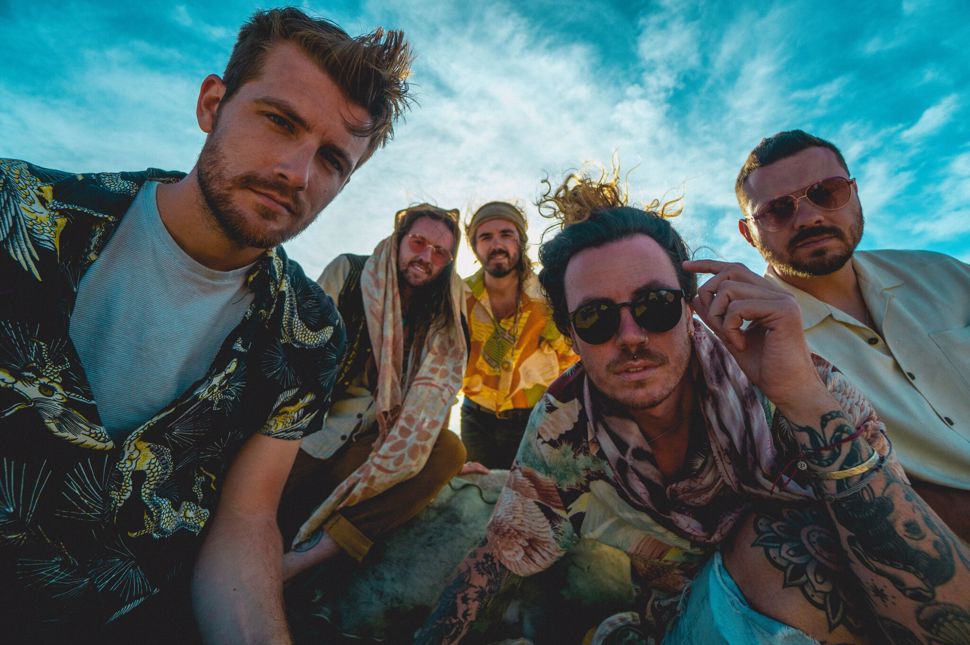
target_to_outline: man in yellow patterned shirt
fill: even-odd
[[[508,468],[513,461],[531,411],[550,383],[577,360],[568,341],[556,328],[526,252],[527,222],[521,210],[507,202],[489,202],[476,211],[466,227],[466,235],[482,268],[467,279],[466,304],[471,344],[463,386],[464,402],[461,412],[461,435],[468,451],[468,459],[490,468]]]

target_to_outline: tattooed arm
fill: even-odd
[[[486,537],[466,558],[460,565],[452,581],[443,592],[434,611],[426,623],[415,636],[415,642],[422,645],[459,643],[472,623],[479,618],[512,574],[495,557]]]
[[[970,551],[914,491],[894,463],[883,466],[884,457],[880,457],[875,467],[852,477],[840,479],[815,479],[816,490],[825,499],[850,567],[885,633],[895,642],[955,645],[966,642],[970,632]],[[819,451],[818,447],[834,445],[856,432],[841,409],[833,406],[812,424],[801,424],[792,419],[793,436],[805,453],[808,467],[816,473],[844,470],[867,463],[874,449],[860,437],[829,450]]]
[[[861,437],[850,438],[855,432],[839,402],[823,385],[805,342],[798,305],[792,296],[741,265],[712,261],[683,262],[686,271],[713,273],[692,302],[693,309],[724,343],[748,378],[773,402],[792,427],[793,438],[805,455],[805,466],[816,477],[816,490],[824,498],[838,534],[839,551],[845,553],[851,570],[884,632],[896,643],[966,644],[970,630],[970,552],[911,489],[895,462],[883,466],[881,458],[871,463],[874,448]],[[826,479],[824,474],[858,467],[863,472],[841,479]],[[794,584],[786,575],[785,586]]]

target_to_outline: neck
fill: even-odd
[[[484,283],[491,299],[505,297],[514,296],[519,288],[519,276],[517,271],[513,270],[508,274],[502,277],[497,277],[493,276],[486,271],[484,274]]]
[[[865,322],[868,317],[867,309],[859,285],[858,278],[851,259],[845,265],[838,270],[828,275],[823,276],[797,277],[781,275],[772,266],[768,269],[781,280],[796,287],[818,299],[851,315],[861,322]]]
[[[163,224],[177,244],[192,258],[206,267],[220,271],[228,271],[251,264],[264,253],[265,249],[239,246],[228,238],[215,220],[205,201],[198,183],[196,168],[176,184],[160,184],[157,190],[157,205]]]

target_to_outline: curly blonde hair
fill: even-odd
[[[629,206],[628,182],[622,179],[618,162],[614,160],[610,169],[600,165],[598,178],[594,178],[588,170],[581,169],[569,172],[559,186],[553,187],[548,177],[541,182],[547,188],[537,204],[540,214],[544,217],[555,220],[552,227],[562,229],[585,221],[597,212]],[[683,210],[683,195],[674,199],[662,202],[658,198],[638,208],[667,220],[679,216]]]
[[[570,260],[579,252],[638,235],[645,235],[659,244],[671,260],[681,288],[688,300],[697,293],[697,277],[683,269],[682,262],[690,259],[690,250],[668,220],[683,213],[682,197],[662,202],[656,199],[641,208],[628,205],[628,192],[621,180],[618,164],[614,163],[610,171],[602,169],[597,179],[582,171],[569,172],[559,187],[553,188],[548,178],[543,182],[547,188],[537,204],[542,215],[555,221],[551,228],[559,227],[560,232],[540,246],[539,259],[542,267],[538,278],[553,311],[554,322],[562,333],[569,334],[570,326],[566,294],[565,273]]]

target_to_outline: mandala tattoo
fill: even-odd
[[[845,581],[837,577],[835,572],[847,568],[848,564],[842,556],[838,538],[832,531],[829,519],[821,508],[781,508],[775,515],[757,514],[753,527],[758,536],[752,545],[762,547],[769,562],[784,574],[784,587],[797,587],[807,601],[825,614],[830,632],[840,625],[854,633],[862,633],[865,629],[859,619],[858,595],[847,589]]]

